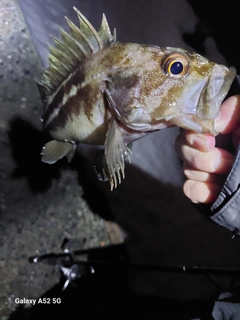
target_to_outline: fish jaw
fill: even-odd
[[[234,79],[236,75],[236,71],[233,67],[228,69],[228,68],[222,65],[215,64],[213,68],[211,74],[208,79],[208,82],[201,95],[199,101],[196,114],[198,119],[206,120],[213,119],[218,115],[221,104],[223,100],[226,96]]]
[[[232,67],[228,69],[226,66],[215,64],[211,72],[208,77],[204,78],[200,81],[196,82],[196,84],[192,86],[191,90],[185,91],[180,102],[180,114],[170,120],[173,124],[183,128],[197,132],[211,133],[214,136],[218,134],[214,128],[214,121],[218,114],[223,100],[224,100],[236,75],[236,70]]]

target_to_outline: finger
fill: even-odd
[[[226,176],[207,172],[198,170],[189,165],[185,162],[183,164],[183,172],[187,179],[200,182],[209,182],[216,183],[220,185],[222,185],[224,182],[226,178]]]
[[[222,103],[219,114],[215,120],[215,128],[217,132],[224,134],[232,132],[234,130],[240,126],[240,95],[236,95],[229,98]]]
[[[187,144],[204,152],[207,152],[214,148],[215,144],[215,136],[214,138],[211,134],[205,133],[207,134],[196,133],[186,130],[181,130],[181,134],[176,138],[176,144],[181,144],[179,145]]]
[[[240,95],[236,95],[229,98],[223,102],[218,116],[215,120],[215,128],[217,132],[224,134],[229,133],[240,127]],[[176,140],[176,146],[186,143],[193,147],[203,151],[207,152],[212,149],[215,145],[215,139],[212,135],[208,134],[195,133],[191,131],[183,129],[180,129],[180,134]],[[235,145],[238,143],[238,137],[236,134]]]
[[[204,182],[198,182],[191,180],[187,180],[184,185],[183,188],[184,194],[192,201],[196,203],[210,203],[214,202],[217,198],[221,190],[222,186],[218,184],[214,183]]]
[[[221,174],[228,174],[231,169],[232,165],[234,161],[234,156],[226,150],[219,148],[214,148],[208,152],[203,152],[184,144],[182,145],[177,145],[176,148],[178,154],[183,161],[187,163],[191,166],[198,170],[212,173]]]

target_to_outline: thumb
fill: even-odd
[[[240,95],[236,95],[229,98],[222,103],[219,114],[215,120],[215,127],[216,131],[222,134],[225,134],[230,133],[239,128],[240,128]]]

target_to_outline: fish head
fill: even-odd
[[[140,131],[152,131],[175,125],[197,132],[209,132],[215,135],[214,124],[214,120],[218,114],[222,102],[228,92],[236,74],[235,69],[211,62],[207,59],[196,53],[190,53],[185,50],[177,48],[162,48],[149,46],[142,48],[142,56],[138,59],[139,65],[135,61],[134,68],[118,73],[112,80],[110,93],[113,101],[115,101],[115,110],[120,122],[124,123],[129,128]]]
[[[209,132],[215,135],[217,134],[214,128],[214,120],[219,113],[222,102],[226,96],[235,77],[236,71],[234,67],[228,68],[226,66],[211,62],[207,59],[196,53],[191,54],[185,51],[175,51],[168,54],[163,62],[163,68],[169,77],[179,79],[179,90],[176,90],[176,93],[174,101],[178,109],[178,115],[169,120],[180,127],[192,130],[198,132]],[[173,88],[178,88],[173,85]],[[182,86],[180,83],[182,80]]]

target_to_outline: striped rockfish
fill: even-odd
[[[55,46],[50,46],[49,65],[38,85],[41,96],[44,103],[44,110],[42,118],[44,130],[48,131],[54,140],[47,143],[42,150],[42,161],[51,164],[65,156],[71,161],[79,144],[104,145],[101,161],[96,166],[97,171],[109,179],[112,190],[124,177],[125,160],[130,158],[130,150],[129,145],[134,141],[154,131],[175,125],[197,132],[209,132],[215,135],[214,120],[235,76],[235,69],[213,63],[196,53],[190,53],[182,49],[169,47],[163,48],[157,46],[117,42],[115,29],[112,35],[104,14],[98,33],[78,10],[74,8],[80,21],[80,27],[76,26],[73,22],[66,18],[70,29],[69,34],[60,28],[62,40],[54,38]]]

